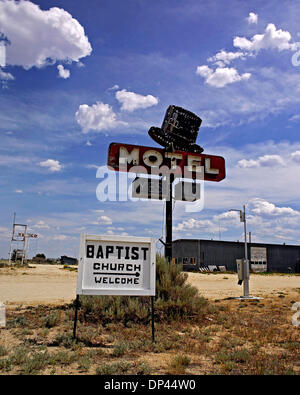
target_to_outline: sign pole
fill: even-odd
[[[165,257],[168,263],[170,264],[172,259],[172,213],[173,209],[172,186],[174,179],[174,174],[170,174],[167,178],[168,188],[166,204],[166,234],[165,253]]]
[[[75,312],[74,323],[73,332],[73,336],[74,340],[76,338],[76,334],[77,320],[78,311],[79,303],[79,296],[77,293],[76,297],[75,306]]]
[[[154,319],[154,296],[151,296],[151,306],[152,322],[152,341],[154,344],[155,340],[155,334]]]

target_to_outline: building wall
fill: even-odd
[[[300,247],[297,247],[285,245],[280,246],[274,245],[268,247],[267,251],[268,257],[267,255],[268,261],[268,270],[272,272],[289,272],[291,267],[291,272],[297,272],[299,269],[299,265],[296,264],[300,262]]]
[[[226,266],[227,271],[236,271],[236,259],[241,259],[245,257],[245,252],[244,243],[240,242],[231,242],[207,240],[187,239],[181,239],[173,242],[173,257],[176,258],[178,263],[181,263],[178,258],[195,258],[197,267],[191,266],[186,268],[192,269],[193,268],[197,269],[201,266],[208,266],[212,265],[221,266]],[[300,265],[300,246],[294,246],[256,243],[248,244],[248,257],[251,261],[250,247],[265,247],[267,250],[267,263],[268,271],[273,272],[295,272],[299,271]]]

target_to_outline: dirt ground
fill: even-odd
[[[76,297],[76,290],[77,272],[65,269],[60,265],[32,265],[28,268],[0,268],[0,301],[8,305],[62,304],[71,302]],[[188,273],[188,282],[198,288],[200,294],[209,299],[222,299],[239,296],[243,295],[243,286],[237,285],[237,275],[224,273]],[[283,293],[293,296],[299,296],[300,282],[300,277],[293,275],[268,275],[252,274],[250,278],[250,294],[261,297],[269,297]]]
[[[155,323],[155,343],[151,339],[151,326],[147,323],[104,322],[79,310],[76,339],[73,338],[74,308],[71,304],[76,295],[77,272],[74,267],[66,268],[60,265],[32,265],[28,268],[0,268],[0,301],[6,304],[6,326],[0,329],[0,375],[39,374],[71,375],[75,374],[124,375],[166,374],[170,375],[243,374],[251,375],[280,374],[300,374],[300,349],[299,334],[300,326],[292,325],[292,306],[300,300],[300,275],[267,275],[253,274],[250,278],[250,290],[252,295],[259,296],[264,300],[239,301],[231,297],[243,295],[243,287],[237,284],[237,275],[225,273],[188,273],[188,282],[198,288],[200,294],[210,300],[201,305],[199,316],[193,315],[186,319],[178,319],[170,322],[157,319]]]

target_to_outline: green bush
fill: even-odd
[[[124,361],[119,361],[121,362],[118,362],[110,364],[104,364],[97,368],[96,371],[96,375],[121,375],[125,373],[130,369],[131,365],[128,363]]]
[[[58,324],[59,320],[59,313],[56,311],[54,311],[44,318],[44,324],[46,328],[50,328],[54,327]]]
[[[112,355],[115,357],[120,357],[124,355],[128,349],[129,347],[128,343],[123,341],[118,341],[114,346]]]
[[[3,346],[1,344],[0,347],[0,357],[6,356],[8,353],[7,349]]]
[[[179,265],[168,264],[163,257],[157,255],[156,272],[156,289],[155,312],[155,321],[161,321],[172,320],[181,318],[188,319],[198,319],[202,317],[206,311],[208,304],[206,299],[198,295],[197,289],[186,283],[188,275],[184,273]],[[151,320],[151,299],[147,297],[111,296],[80,296],[81,317],[87,321],[96,322],[100,321],[103,325],[111,322],[122,322],[126,325],[128,322],[147,323]]]

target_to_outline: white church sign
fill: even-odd
[[[131,237],[127,236],[87,235],[81,235],[77,284],[77,295],[117,295],[140,296],[155,296],[156,247],[154,238]]]

